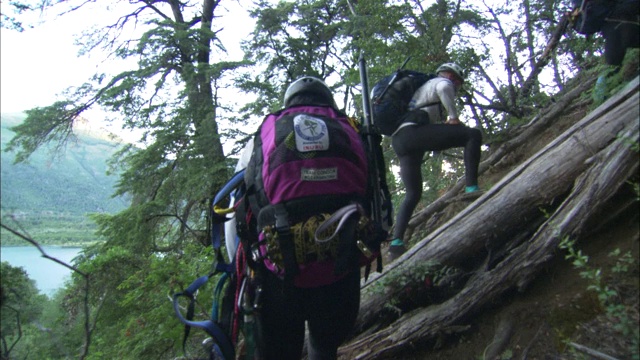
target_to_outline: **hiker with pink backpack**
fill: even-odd
[[[365,266],[365,279],[372,261],[378,259],[377,271],[381,271],[380,244],[386,241],[393,216],[380,135],[393,135],[392,144],[401,162],[401,176],[408,192],[398,215],[391,248],[406,251],[402,239],[408,221],[422,190],[420,167],[424,152],[465,146],[465,164],[467,168],[467,191],[477,191],[477,171],[480,153],[481,136],[479,130],[460,125],[453,103],[453,96],[464,80],[461,69],[454,64],[444,64],[437,71],[437,76],[423,76],[415,72],[391,77],[377,94],[402,95],[401,101],[376,101],[370,114],[369,96],[363,96],[364,125],[339,110],[329,87],[320,79],[308,76],[297,79],[287,87],[284,97],[284,108],[266,116],[242,156],[233,177],[212,200],[210,217],[212,244],[216,254],[213,272],[197,279],[182,292],[174,294],[174,311],[185,327],[185,344],[189,327],[200,327],[210,336],[205,342],[212,360],[237,358],[293,360],[302,358],[308,328],[308,359],[336,359],[339,346],[348,339],[358,315],[360,299],[360,267]],[[192,320],[196,292],[206,281],[221,274],[214,295],[211,319],[203,321]],[[227,224],[225,236],[230,264],[225,263],[221,255],[220,225],[230,220],[229,213],[236,222]],[[407,117],[384,128],[384,113],[397,114],[398,104]],[[360,65],[363,93],[368,94],[365,60],[361,54]],[[191,299],[186,317],[182,315],[179,298]],[[228,196],[234,205],[224,210],[217,207]],[[396,84],[413,90],[407,98]],[[448,121],[442,121],[442,107],[448,112]],[[412,109],[405,109],[415,91]],[[437,105],[438,113],[429,109]]]
[[[203,342],[212,360],[237,358],[293,360],[302,358],[308,329],[307,353],[309,359],[337,359],[337,350],[352,331],[360,306],[361,267],[365,267],[365,281],[373,261],[377,260],[377,271],[382,271],[380,244],[386,240],[392,221],[392,207],[382,159],[381,137],[370,131],[370,118],[365,114],[364,125],[338,109],[331,90],[321,79],[305,75],[291,83],[285,91],[283,109],[267,115],[243,151],[236,167],[236,172],[211,201],[210,230],[215,257],[212,273],[198,278],[183,291],[173,296],[174,312],[185,326],[184,347],[191,327],[204,329],[210,337]],[[211,278],[218,278],[210,319],[194,321],[196,293]],[[223,223],[228,262],[223,258],[221,237]],[[180,302],[184,297],[190,300],[185,317]],[[231,204],[227,209],[219,206],[227,198]],[[365,61],[361,58],[361,72],[365,72]]]
[[[305,75],[291,83],[285,92],[283,109],[267,116],[254,137],[250,157],[245,172],[246,192],[236,208],[236,220],[241,246],[247,254],[249,267],[254,271],[259,299],[256,321],[256,347],[260,359],[301,359],[303,352],[306,326],[309,332],[307,348],[309,359],[336,359],[338,347],[346,340],[355,323],[360,304],[360,267],[379,256],[380,242],[386,239],[386,233],[377,234],[370,220],[369,171],[364,143],[356,123],[336,107],[332,92],[322,80]]]

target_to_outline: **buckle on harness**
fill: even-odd
[[[279,206],[275,206],[275,228],[278,234],[282,234],[286,235],[289,234],[290,230],[288,215],[288,213],[282,205],[277,205]]]
[[[261,255],[259,247],[259,244],[255,243],[251,245],[250,250],[250,255],[252,260],[256,263],[257,263],[264,259],[265,258]]]
[[[356,242],[356,244],[359,249],[364,255],[365,257],[369,258],[373,256],[373,253],[362,240],[358,239]]]
[[[298,274],[299,272],[298,266],[296,261],[295,244],[292,238],[291,230],[289,222],[287,210],[283,204],[278,204],[274,206],[276,223],[275,224],[276,231],[278,235],[278,240],[283,257],[283,260],[285,272],[285,281],[292,284],[294,276]]]

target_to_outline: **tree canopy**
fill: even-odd
[[[20,353],[24,354],[24,351],[20,352],[20,343],[25,335],[28,325],[40,317],[43,309],[43,303],[47,296],[38,294],[35,281],[29,278],[26,272],[23,268],[11,266],[8,262],[2,262],[0,274],[1,276],[0,308],[2,313],[0,337],[2,349],[2,359],[8,359],[13,357],[16,353]]]

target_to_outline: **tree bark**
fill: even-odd
[[[457,294],[442,303],[408,312],[390,326],[373,333],[369,332],[342,348],[339,354],[350,359],[376,359],[394,356],[413,343],[431,338],[458,325],[459,321],[513,287],[523,289],[553,256],[560,238],[565,235],[579,236],[586,226],[587,221],[601,209],[603,205],[638,169],[638,153],[630,149],[627,138],[638,140],[638,80],[637,78],[615,97],[606,102],[511,172],[473,203],[413,247],[398,260],[388,265],[382,274],[375,274],[363,287],[363,294],[356,332],[361,333],[376,323],[381,309],[393,299],[397,299],[404,288],[399,280],[427,261],[472,270],[471,277]],[[491,265],[492,251],[503,249],[503,258]],[[375,290],[375,284],[384,283],[386,292]],[[550,208],[544,215],[539,208]],[[478,261],[478,257],[487,258],[484,262]],[[534,224],[535,232],[528,230]]]

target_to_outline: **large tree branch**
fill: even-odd
[[[507,35],[498,17],[495,12],[490,6],[483,2],[489,13],[492,17],[501,39],[504,45],[505,49],[505,69],[507,72],[507,76],[509,96],[509,104],[516,104],[516,95],[514,86],[513,82],[514,68],[514,56],[512,52],[511,43],[511,38],[514,34]]]
[[[530,94],[535,84],[538,80],[538,76],[551,59],[553,52],[559,43],[560,39],[566,31],[569,23],[569,14],[564,14],[555,30],[546,47],[540,57],[535,63],[532,70],[527,79],[522,86],[520,90],[520,98],[527,98]]]

